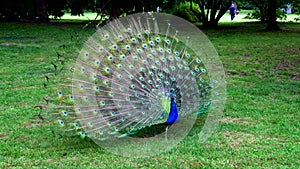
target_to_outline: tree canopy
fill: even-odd
[[[114,18],[118,17],[124,13],[128,14],[145,11],[155,11],[158,6],[163,9],[163,12],[173,13],[176,14],[174,11],[180,3],[190,4],[190,9],[179,10],[180,15],[185,15],[184,12],[188,13],[193,16],[189,18],[198,18],[194,21],[202,22],[204,26],[217,26],[220,19],[228,10],[233,0],[156,0],[126,0],[128,1],[120,0],[9,0],[11,1],[4,0],[0,0],[1,5],[0,8],[0,21],[9,21],[32,20],[39,22],[48,22],[50,21],[49,17],[59,18],[67,12],[73,15],[84,15],[84,12],[88,11],[106,15]],[[236,0],[236,2],[240,7],[257,9],[253,16],[268,24],[268,29],[276,29],[276,20],[279,8],[289,3],[297,10],[300,15],[300,0]],[[198,5],[193,8],[193,4]],[[182,7],[187,8],[183,4]]]

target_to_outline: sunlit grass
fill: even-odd
[[[251,10],[241,10],[243,11],[239,11],[239,13],[235,18],[233,21],[231,21],[230,16],[231,15],[227,12],[220,20],[221,24],[223,21],[223,23],[234,22],[232,23],[241,22],[256,22],[260,20],[254,19],[243,19],[246,17],[247,13],[251,12]],[[59,21],[62,21],[64,20],[67,21],[79,21],[94,20],[98,14],[90,12],[86,12],[85,14],[84,12],[84,16],[73,16],[69,13],[67,13],[63,16],[60,18],[63,19]],[[278,19],[279,22],[296,22],[294,18],[298,18],[299,16],[295,14],[287,14],[287,16],[286,20],[282,20]],[[299,22],[300,24],[300,21],[296,21]],[[99,20],[99,17],[98,18]]]

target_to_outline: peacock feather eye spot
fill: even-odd
[[[202,73],[206,73],[206,69],[202,68],[201,71]]]
[[[94,123],[92,122],[88,122],[88,126],[92,128],[94,125]]]
[[[62,126],[65,124],[64,121],[60,120],[58,120],[58,123]]]
[[[118,46],[116,45],[114,45],[112,46],[114,50],[117,50],[118,48]]]
[[[153,65],[152,68],[155,72],[156,71],[159,69],[157,67]]]
[[[101,136],[102,135],[104,134],[103,131],[103,130],[100,129],[98,132]]]
[[[146,44],[144,44],[142,45],[144,49],[147,49],[148,47],[148,45]]]
[[[105,80],[103,82],[104,85],[109,85],[111,83],[109,81]]]
[[[134,69],[135,67],[133,65],[129,65],[129,69]]]
[[[131,34],[133,33],[133,30],[130,28],[129,29],[128,27],[127,32]]]
[[[100,101],[100,106],[104,106],[106,104],[105,101]]]
[[[86,135],[82,130],[81,132],[79,132],[80,137],[84,138]]]
[[[117,67],[120,71],[123,67],[122,64],[117,64]]]
[[[142,39],[144,37],[140,34],[142,33],[138,33],[137,35],[139,39]]]
[[[133,84],[131,84],[130,87],[131,89],[135,89],[137,87]]]
[[[157,51],[155,50],[151,50],[152,54],[155,55],[157,54]]]
[[[89,53],[84,53],[85,58],[86,57],[89,57],[90,56]]]
[[[99,50],[100,52],[104,52],[104,48],[102,47],[100,47]]]
[[[119,40],[122,41],[123,41],[123,36],[121,35],[119,35]]]
[[[155,43],[153,41],[149,41],[150,46],[155,46]]]
[[[104,39],[109,39],[111,37],[107,34],[103,36],[106,38]]]
[[[153,77],[154,75],[154,73],[150,71],[149,74],[149,75]]]
[[[137,49],[137,51],[140,55],[143,51],[142,49]]]
[[[119,79],[123,79],[123,76],[120,74],[119,74],[117,76]]]
[[[146,79],[143,77],[138,78],[142,81],[144,81]]]
[[[149,30],[145,30],[145,34],[149,36],[150,35],[150,31]]]
[[[135,55],[133,56],[132,57],[135,62],[137,62],[139,60],[137,56]]]
[[[171,44],[171,40],[167,39],[165,42],[169,45]]]
[[[127,51],[130,51],[131,49],[130,45],[126,45],[125,47]]]
[[[164,49],[163,48],[159,48],[159,51],[160,53],[164,53]]]
[[[108,60],[110,61],[114,61],[114,57],[110,55],[109,57],[108,55]]]
[[[148,57],[151,61],[153,59],[153,55],[149,54]]]
[[[188,53],[186,54],[185,55],[186,58],[190,58],[190,54]]]
[[[81,113],[81,109],[80,108],[76,108],[75,111],[79,113],[80,111]]]
[[[181,54],[177,51],[174,52],[176,56],[179,56]]]
[[[136,44],[137,42],[138,41],[134,38],[131,39],[132,43]]]
[[[62,115],[65,116],[69,115],[68,114],[66,111],[62,111]]]
[[[134,76],[130,74],[129,76],[128,74],[129,79],[133,80],[134,78]]]
[[[161,41],[162,40],[158,37],[155,38],[155,39],[157,43],[160,43]]]

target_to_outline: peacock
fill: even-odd
[[[206,36],[197,27],[181,18],[172,15],[159,13],[139,13],[113,20],[100,28],[86,41],[81,50],[77,52],[77,57],[68,69],[63,58],[59,55],[58,60],[63,60],[65,71],[62,71],[60,79],[64,79],[64,83],[53,87],[55,95],[47,95],[47,113],[58,127],[59,134],[68,133],[73,133],[85,138],[90,138],[99,145],[114,153],[129,156],[148,156],[167,151],[175,145],[188,134],[199,114],[207,113],[206,122],[198,136],[199,140],[206,140],[216,128],[219,119],[222,115],[223,107],[225,100],[225,80],[222,64],[215,49]],[[56,71],[54,76],[60,76],[57,72],[58,67],[57,63],[53,65]],[[46,76],[48,83],[50,77]],[[150,131],[151,134],[144,134]]]

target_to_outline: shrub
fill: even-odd
[[[192,10],[190,10],[190,2],[182,2],[178,4],[176,4],[174,5],[172,10],[171,11],[172,14],[183,18],[191,22],[199,22],[200,20],[201,19],[196,16],[200,16],[200,10],[199,5],[193,2],[192,5]]]

